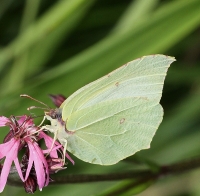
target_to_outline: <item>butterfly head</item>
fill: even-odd
[[[55,121],[57,123],[58,123],[63,126],[64,124],[65,126],[65,123],[62,119],[62,110],[61,108],[57,108],[55,109],[50,109],[50,110],[45,112],[45,115],[46,119],[52,122]]]

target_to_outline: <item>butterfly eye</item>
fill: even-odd
[[[57,119],[57,113],[55,112],[51,112],[50,115],[52,119]]]
[[[62,116],[61,112],[57,109],[53,110],[55,109],[51,110],[50,110],[48,114],[50,116],[51,116],[52,119],[60,119]]]

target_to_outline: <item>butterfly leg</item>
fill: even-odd
[[[38,127],[40,127],[44,122],[46,118],[46,116],[44,116],[41,122]]]
[[[54,146],[55,142],[57,139],[58,134],[58,130],[57,129],[53,131],[54,135],[53,142],[52,144],[49,152],[51,152]]]
[[[63,146],[64,147],[63,152],[63,161],[65,165],[66,152],[67,150],[67,139],[63,139],[58,141],[60,141],[60,142]],[[71,158],[70,157],[70,159],[71,159]]]
[[[58,130],[56,129],[51,129],[51,126],[47,125],[46,126],[42,126],[37,132],[39,132],[43,130],[47,130],[54,134],[54,136],[52,144],[48,154],[47,155],[51,152],[54,146],[55,142],[57,139],[58,134]]]

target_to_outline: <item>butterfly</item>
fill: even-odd
[[[149,148],[153,137],[163,118],[163,110],[160,104],[165,77],[170,64],[175,61],[174,57],[157,54],[142,57],[127,63],[119,68],[95,81],[90,83],[76,91],[63,102],[59,108],[51,110],[45,113],[45,117],[52,123],[44,127],[54,134],[54,138],[58,140],[64,147],[64,151],[68,151],[83,161],[95,164],[106,165],[111,165],[116,163],[125,158],[130,156],[143,149]]]

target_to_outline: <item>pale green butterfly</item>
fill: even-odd
[[[46,117],[52,124],[44,127],[55,134],[55,139],[58,139],[63,146],[65,151],[67,150],[80,159],[93,164],[108,165],[114,164],[125,158],[134,154],[138,151],[149,148],[151,141],[163,118],[163,111],[162,107],[159,103],[161,98],[164,81],[167,70],[175,58],[163,55],[149,55],[132,61],[124,65],[103,77],[79,89],[65,100],[60,107],[60,108],[46,112]]]

